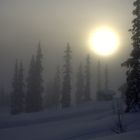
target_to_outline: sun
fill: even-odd
[[[117,34],[111,29],[107,27],[102,27],[104,28],[99,28],[94,31],[90,36],[90,38],[89,42],[91,47],[96,54],[104,56],[109,56],[113,54],[117,51],[119,44],[119,39]]]

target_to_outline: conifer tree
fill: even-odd
[[[12,86],[11,101],[11,114],[18,114],[22,112],[23,112],[24,106],[24,87],[23,70],[22,61],[19,67],[18,65],[18,61],[16,59],[15,70],[13,80]]]
[[[77,75],[77,79],[76,88],[76,92],[75,96],[76,104],[82,103],[84,95],[84,82],[83,69],[82,64],[80,64]]]
[[[65,107],[69,107],[71,104],[71,51],[72,53],[71,48],[68,42],[67,45],[65,52],[64,61],[65,61],[63,69],[64,69],[63,72],[63,81],[62,94],[61,103],[63,108]]]
[[[91,99],[91,70],[90,69],[91,65],[90,60],[90,56],[88,55],[86,59],[85,73],[85,85],[84,98],[85,101],[90,101]]]
[[[136,109],[138,106],[140,109],[140,0],[136,0],[134,3],[135,9],[133,12],[133,15],[135,15],[135,19],[132,22],[132,29],[129,30],[132,34],[131,40],[132,38],[132,43],[133,49],[130,55],[130,58],[122,64],[122,66],[126,66],[128,69],[126,73],[127,75],[127,87],[125,95],[126,97],[126,112],[130,112],[132,109]]]
[[[26,111],[29,112],[36,112],[41,110],[42,108],[42,100],[43,84],[42,73],[43,69],[42,64],[42,57],[43,57],[40,45],[40,44],[39,42],[38,51],[37,49],[36,59],[34,59],[34,56],[32,57],[30,65],[29,72],[27,80],[27,86],[26,103]]]
[[[35,85],[34,89],[35,87],[35,91],[34,95],[36,99],[36,110],[34,111],[40,111],[42,108],[42,102],[43,104],[42,100],[43,86],[43,81],[42,74],[43,70],[42,61],[43,56],[40,44],[40,41],[38,47],[38,48],[36,56],[35,69]]]

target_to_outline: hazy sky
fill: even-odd
[[[100,26],[109,26],[119,34],[120,40],[120,47],[118,52],[110,57],[106,58],[100,58],[103,63],[108,63],[110,70],[110,87],[117,89],[118,87],[124,79],[123,77],[124,73],[124,69],[120,69],[120,65],[129,55],[131,48],[130,33],[128,33],[128,29],[131,28],[131,21],[133,17],[131,13],[133,9],[133,0],[0,0],[0,65],[1,69],[0,76],[1,83],[3,80],[6,85],[10,83],[12,78],[13,70],[13,66],[16,58],[24,60],[24,65],[28,66],[32,54],[36,52],[36,48],[39,40],[41,41],[44,57],[44,61],[46,77],[49,72],[54,73],[54,69],[62,60],[63,56],[63,52],[67,42],[69,42],[72,48],[73,52],[73,64],[75,69],[77,67],[78,63],[83,62],[85,58],[88,53],[92,56],[93,70],[96,70],[97,57],[91,50],[88,43],[89,36],[91,31]]]

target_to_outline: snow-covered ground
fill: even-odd
[[[115,128],[115,124],[116,116],[113,112],[112,106],[112,102],[94,102],[96,103],[92,103],[76,106],[78,107],[72,107],[68,109],[58,110],[48,110],[38,113],[23,114],[14,116],[9,115],[5,113],[1,113],[0,118],[0,140],[119,140],[132,140],[132,139],[136,140],[140,140],[140,113],[131,113],[123,116],[124,123],[125,129],[126,127],[126,132],[121,134],[116,134],[111,130]]]

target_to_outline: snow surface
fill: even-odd
[[[93,139],[96,140],[133,140],[131,139],[136,140],[140,140],[140,131],[136,131],[134,132],[125,133],[118,135],[108,136],[100,138]],[[92,138],[91,140],[93,140]]]
[[[38,113],[32,113],[26,114],[26,113],[19,115],[11,116],[6,113],[2,115],[0,115],[0,140],[119,140],[130,140],[134,139],[136,140],[140,140],[140,113],[132,113],[125,115],[124,116],[123,121],[124,119],[124,124],[126,128],[126,132],[121,134],[117,134],[112,131],[112,128],[115,128],[116,115],[113,112],[112,106],[112,102],[95,102],[77,106],[78,107],[72,107],[68,109],[58,110],[48,110]]]

